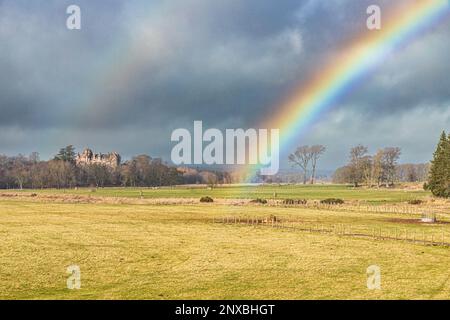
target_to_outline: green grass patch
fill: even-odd
[[[339,198],[345,200],[359,200],[374,204],[383,203],[387,203],[404,202],[414,200],[422,199],[430,195],[430,192],[422,190],[415,191],[407,190],[373,189],[355,188],[343,185],[262,185],[260,186],[227,186],[212,188],[208,188],[204,186],[187,186],[156,188],[100,188],[93,192],[90,188],[86,188],[59,190],[54,189],[13,191],[8,192],[17,192],[42,194],[66,194],[116,197],[145,198],[149,199],[154,198],[200,198],[206,196],[216,199],[224,198],[233,199],[304,199],[323,200],[329,198]]]

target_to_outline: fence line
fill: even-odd
[[[402,241],[415,244],[425,245],[450,247],[449,237],[443,230],[439,234],[422,231],[423,232],[410,231],[406,228],[395,228],[365,227],[342,224],[331,224],[333,225],[305,223],[299,220],[287,219],[281,219],[278,217],[243,217],[234,216],[230,217],[214,218],[213,223],[233,225],[241,225],[257,227],[265,227],[270,228],[304,232],[325,234],[337,236],[344,236],[377,240],[389,240]]]
[[[280,206],[288,208],[302,208],[323,210],[340,211],[364,212],[379,213],[392,213],[399,214],[420,215],[431,212],[441,215],[446,215],[448,212],[448,210],[440,208],[426,208],[418,206],[410,205],[376,205],[360,204],[356,205],[346,204],[324,204],[317,202],[308,202],[305,204],[285,204],[281,201],[271,205],[279,207]]]

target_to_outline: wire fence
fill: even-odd
[[[213,223],[232,225],[239,225],[287,230],[295,232],[307,232],[327,235],[363,238],[373,240],[383,240],[402,241],[408,243],[431,246],[439,246],[450,247],[450,235],[447,230],[441,229],[440,231],[432,230],[417,230],[409,228],[389,227],[373,227],[345,224],[335,224],[313,223],[290,218],[282,218],[273,216],[267,217],[249,217],[232,216],[228,217],[214,218]]]
[[[431,213],[435,214],[439,218],[449,217],[449,208],[444,208],[430,207],[414,205],[403,205],[391,204],[381,205],[359,204],[325,204],[318,202],[313,202],[309,201],[305,203],[295,204],[292,205],[283,203],[282,201],[274,202],[273,206],[280,206],[290,208],[302,208],[322,210],[333,211],[345,211],[358,212],[381,213],[401,214],[422,216],[423,215],[427,215]]]

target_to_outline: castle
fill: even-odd
[[[120,165],[121,159],[120,155],[118,153],[114,152],[106,154],[98,153],[100,154],[95,154],[89,149],[85,149],[82,154],[77,154],[75,161],[77,166],[96,164],[100,165],[104,165],[111,168],[116,168]]]

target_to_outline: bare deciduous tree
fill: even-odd
[[[395,180],[396,168],[397,162],[401,154],[401,149],[397,147],[390,147],[383,150],[384,157],[384,168],[386,176],[386,187],[387,187],[394,184]]]
[[[378,150],[376,154],[373,156],[372,167],[372,181],[379,187],[381,183],[383,180],[383,159],[384,155],[383,150]]]
[[[311,180],[311,184],[314,184],[315,180],[316,170],[317,162],[320,157],[326,150],[325,146],[321,145],[315,145],[310,148],[310,153],[312,169]]]
[[[368,152],[368,148],[362,145],[358,145],[358,146],[352,148],[350,152],[350,165],[349,165],[351,169],[351,181],[354,185],[356,187],[361,183],[364,177],[363,169],[364,165],[364,158]]]
[[[295,152],[289,155],[289,161],[295,165],[299,166],[303,171],[303,184],[306,184],[308,175],[308,167],[309,163],[311,160],[311,156],[310,147],[308,146],[302,146],[297,148]]]
[[[28,159],[22,155],[18,155],[14,160],[13,162],[13,166],[11,171],[20,189],[23,189],[23,187],[29,176],[27,168],[28,164]]]
[[[373,157],[369,155],[368,155],[361,157],[361,165],[360,163],[363,179],[367,186],[371,187],[373,178],[372,172],[373,162]]]

